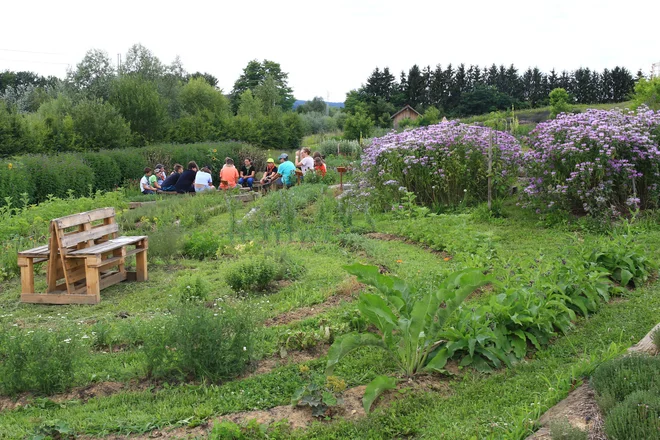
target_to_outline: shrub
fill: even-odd
[[[550,92],[549,97],[552,112],[551,113],[551,118],[555,118],[558,114],[563,113],[567,113],[570,111],[569,100],[570,102],[570,97],[568,93],[565,89],[561,88],[555,88]]]
[[[528,201],[527,206],[533,206],[539,209],[562,209],[567,211],[595,215],[618,215],[631,209],[657,207],[660,194],[660,153],[658,146],[660,131],[660,113],[641,108],[637,113],[617,110],[592,110],[576,115],[560,115],[557,119],[539,124],[530,136],[530,149],[525,155],[525,169],[530,181],[523,194]]]
[[[220,243],[219,237],[212,231],[203,231],[205,232],[194,231],[184,244],[183,253],[186,257],[202,260],[206,258],[214,257],[219,249]]]
[[[59,333],[40,330],[0,329],[0,389],[3,394],[13,395],[26,391],[34,391],[46,395],[65,391],[73,385],[74,381],[75,363],[79,346],[78,342]]]
[[[603,364],[594,372],[591,378],[591,384],[598,394],[599,405],[605,414],[611,410],[613,404],[623,401],[626,397],[634,392],[652,390],[660,393],[660,358],[647,356],[626,356]]]
[[[146,334],[143,348],[148,376],[154,378],[207,379],[215,382],[235,377],[243,372],[251,358],[255,336],[254,331],[255,327],[249,310],[236,308],[209,309],[201,305],[187,305],[176,309],[170,322],[154,324],[153,328]]]
[[[159,227],[154,231],[149,231],[149,247],[148,256],[150,259],[155,258],[159,258],[168,261],[181,255],[182,251],[182,244],[181,240],[182,234],[181,228],[175,225],[164,225]]]
[[[660,110],[660,78],[655,78],[648,80],[644,78],[640,79],[635,85],[633,99],[635,106],[647,106],[654,110]]]
[[[211,289],[211,284],[199,275],[195,274],[196,275],[185,275],[178,280],[177,285],[177,291],[181,302],[195,302],[207,300]]]
[[[238,264],[228,271],[225,277],[227,284],[237,293],[252,291],[264,291],[276,278],[278,272],[278,268],[274,261],[268,258],[262,257],[256,257]]]
[[[453,121],[447,123],[396,133],[391,133],[375,140],[364,151],[363,167],[370,191],[383,196],[382,202],[389,204],[401,198],[401,187],[414,192],[422,205],[455,206],[462,203],[484,201],[487,197],[488,164],[487,160],[490,138],[492,143],[494,194],[496,198],[507,194],[510,183],[516,178],[521,151],[520,145],[512,135],[483,127],[470,126]]]
[[[638,391],[631,394],[621,403],[612,409],[605,419],[605,432],[608,439],[613,440],[644,439],[656,439],[660,437],[660,393],[657,391]]]
[[[0,162],[0,206],[7,205],[6,198],[10,197],[10,202],[15,205],[20,200],[23,193],[27,194],[32,198],[35,192],[35,185],[31,172],[22,162],[10,160],[6,162]]]
[[[35,186],[31,199],[36,202],[46,201],[49,195],[61,198],[66,197],[71,194],[78,196],[89,194],[94,181],[94,174],[91,168],[85,164],[81,157],[71,154],[60,154],[62,155],[48,156],[43,155],[35,156],[27,156],[22,159],[23,165],[27,168],[29,175]]]

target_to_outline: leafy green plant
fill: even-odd
[[[587,261],[595,263],[603,267],[608,270],[612,279],[621,284],[621,286],[626,287],[632,282],[635,287],[638,287],[647,281],[652,271],[656,269],[655,264],[639,251],[631,249],[627,246],[616,246],[611,246],[607,249],[595,250],[589,255]]]
[[[653,391],[639,390],[626,397],[625,400],[614,407],[605,418],[605,431],[608,439],[615,440],[642,439],[657,439],[660,435],[660,393],[657,389]]]
[[[273,260],[261,256],[252,258],[247,261],[244,261],[234,266],[226,273],[225,278],[226,282],[235,292],[240,293],[251,291],[265,291],[276,278],[278,272],[278,268]]]
[[[325,374],[331,374],[336,364],[351,351],[364,346],[372,346],[384,349],[396,362],[402,374],[410,377],[423,371],[432,371],[443,372],[445,365],[451,354],[438,338],[448,319],[460,305],[467,296],[479,287],[489,282],[489,278],[476,269],[469,269],[451,274],[441,283],[435,292],[418,292],[400,278],[380,274],[378,267],[356,264],[345,267],[350,273],[357,276],[359,281],[376,287],[382,295],[367,293],[361,293],[358,305],[359,310],[378,331],[377,333],[351,333],[336,340],[330,349]],[[390,378],[379,376],[366,388],[369,392],[369,400],[363,400],[367,412],[374,398],[387,389],[392,388],[393,384]]]
[[[71,440],[75,439],[75,432],[65,421],[46,421],[36,428],[33,434],[27,438],[30,440]]]
[[[318,384],[319,380],[310,373],[310,369],[306,365],[302,365],[298,368],[306,381],[305,385],[296,390],[291,400],[291,404],[295,406],[309,406],[312,410],[312,416],[317,417],[323,417],[327,415],[329,409],[336,406],[344,404],[341,396],[346,387],[346,382],[335,376],[326,376],[324,384]]]
[[[216,234],[212,231],[208,231],[202,232],[194,231],[186,241],[184,244],[183,252],[186,257],[202,260],[206,258],[214,257],[218,251],[220,244],[220,242]]]

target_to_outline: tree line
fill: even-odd
[[[434,69],[429,66],[421,69],[418,65],[412,66],[407,73],[402,71],[398,81],[388,68],[381,69],[377,66],[361,87],[347,93],[345,108],[349,113],[362,112],[370,116],[377,125],[384,127],[390,126],[390,116],[407,104],[421,113],[430,107],[437,109],[441,115],[456,116],[467,116],[512,108],[532,108],[548,105],[549,92],[556,88],[563,88],[569,93],[572,102],[587,104],[621,102],[628,99],[633,90],[635,81],[643,77],[641,70],[635,77],[624,67],[616,67],[599,72],[588,68],[558,72],[553,69],[548,74],[536,68],[529,68],[521,73],[513,64],[508,67],[492,65],[488,67],[457,65],[448,64],[445,68],[438,64]]]
[[[277,62],[251,60],[227,96],[217,87],[218,81],[212,74],[204,72],[187,73],[178,57],[168,66],[144,46],[137,44],[129,49],[121,66],[115,66],[105,51],[94,49],[89,51],[75,68],[69,70],[65,78],[45,77],[29,72],[0,71],[0,156],[28,153],[99,150],[131,147],[163,142],[184,143],[211,141],[238,140],[269,148],[298,147],[304,134],[313,131],[310,119],[292,111],[293,92],[288,83],[288,75]]]

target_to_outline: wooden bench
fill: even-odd
[[[21,269],[21,281],[22,287],[21,302],[55,304],[96,304],[100,302],[100,290],[111,285],[127,280],[146,281],[148,277],[147,262],[148,236],[118,236],[118,226],[115,221],[115,208],[103,208],[56,219],[51,221],[49,244],[18,253],[18,264]],[[47,272],[48,293],[34,293],[34,265],[48,261]],[[126,257],[136,255],[136,272],[128,272],[125,268]],[[135,246],[130,251],[127,246]]]

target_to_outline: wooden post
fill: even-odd
[[[86,293],[87,295],[96,297],[96,303],[100,302],[100,280],[99,273],[100,271],[98,267],[101,262],[100,256],[95,258],[90,256],[85,259]]]
[[[136,281],[148,281],[147,253],[147,249],[148,245],[145,239],[136,245],[137,248],[144,249],[144,251],[136,253]]]
[[[346,167],[337,167],[337,171],[339,172],[340,176],[340,191],[344,192],[343,191],[343,173],[347,171]]]
[[[493,136],[493,132],[491,128],[490,132],[488,150],[488,210],[491,211],[492,209],[492,158]]]
[[[30,294],[34,293],[34,267],[32,258],[22,257],[18,257],[18,264],[20,268],[21,276],[22,294]]]

